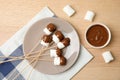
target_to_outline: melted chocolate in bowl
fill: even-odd
[[[94,25],[88,29],[88,30],[86,34],[86,38],[88,42],[92,45],[96,47],[98,47],[102,46],[106,44],[109,38],[109,34],[107,30],[104,26],[97,24],[95,25]]]

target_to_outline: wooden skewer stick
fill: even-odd
[[[7,56],[9,57],[4,56],[0,56],[0,58],[13,58],[11,59],[21,58],[25,56]],[[41,51],[40,50],[38,51],[32,52],[31,54],[37,53]]]
[[[39,44],[39,40],[37,43],[31,50],[27,55],[28,56],[33,54],[36,53],[40,52],[40,50],[33,52],[32,52]],[[49,46],[53,44],[55,42],[51,42]],[[44,50],[45,48],[43,48],[43,45],[42,47]],[[47,48],[49,47],[45,47]]]
[[[43,49],[44,51],[55,48],[58,46],[53,46],[51,47],[47,47]],[[39,50],[40,51],[35,51],[35,53],[37,53],[41,51]],[[44,54],[47,55],[49,54]],[[43,53],[42,55],[44,55]]]
[[[21,74],[19,73],[12,79],[14,80]],[[22,71],[23,72],[29,65],[28,63],[27,67],[26,65]],[[36,60],[34,59],[29,63],[31,64]]]
[[[11,59],[21,58],[25,56],[11,56],[5,57],[7,56],[0,56],[0,58],[13,58]],[[36,52],[32,52],[31,54],[37,53],[41,51],[34,51]]]
[[[46,51],[50,49],[56,48],[58,46],[55,46],[51,47],[47,47],[42,50]],[[35,53],[39,53],[41,51],[39,50],[37,51],[33,52]],[[33,54],[32,52],[31,55]],[[29,56],[29,55],[28,54],[28,56]]]
[[[36,45],[31,49],[29,53],[25,55],[25,52],[24,55],[25,57],[30,55],[31,53],[32,55],[32,51],[39,45],[39,40]],[[35,61],[33,60],[29,63],[31,64]],[[17,78],[17,76],[13,79],[13,80]],[[15,72],[14,70],[13,74]],[[11,77],[10,75],[9,77]],[[28,66],[29,66],[29,65],[28,64]],[[27,66],[26,65],[26,67],[27,67]],[[11,75],[12,75],[12,74],[11,73]],[[19,77],[19,74],[18,75]],[[8,77],[8,79],[9,79],[9,78]]]
[[[55,48],[58,46],[51,46],[53,47],[49,47],[43,48],[44,51]],[[40,50],[39,50],[37,51],[33,52],[36,53],[40,52]],[[49,55],[47,54],[41,54],[44,55]],[[32,53],[31,52],[31,54],[32,54]],[[29,56],[29,55],[28,54],[28,56]]]
[[[39,61],[42,61],[53,62],[53,60],[43,59],[39,59]]]
[[[13,61],[25,59],[23,58],[17,58],[15,59],[11,59],[3,61],[0,61],[0,64]]]
[[[28,76],[27,80],[30,80],[30,76],[32,73],[38,61],[41,60],[53,62],[53,60],[40,59],[38,58],[40,57],[38,57],[34,65],[33,66],[33,67]]]
[[[0,61],[0,64],[7,62],[11,62],[12,61],[25,59],[32,58],[36,57],[34,56],[28,57],[30,56],[23,58],[23,56],[18,57],[14,57],[12,56],[8,58],[13,58],[5,61]],[[50,55],[48,54],[42,54],[41,56]],[[0,57],[4,57],[4,56],[0,56]],[[53,48],[53,47],[52,46],[52,48]],[[46,48],[46,50],[47,50],[47,49]],[[5,57],[5,58],[6,58],[7,57]]]
[[[0,61],[0,64],[13,61],[25,59],[35,58],[37,56],[30,56],[26,57],[25,58],[23,57],[18,57],[7,60],[3,61]],[[45,56],[50,54],[43,54],[39,56]],[[42,60],[44,59],[39,59]]]
[[[30,63],[32,66],[32,63],[37,59],[35,58],[34,57]],[[21,74],[19,73],[12,79],[14,80]],[[22,73],[29,65],[26,65],[22,71],[20,72]],[[42,50],[41,50],[39,54],[41,54],[41,52]],[[43,47],[41,48],[43,49]],[[28,56],[28,55],[27,54],[27,56]]]
[[[23,58],[24,56],[17,57],[15,56],[11,56],[7,57],[3,56],[0,56],[0,58],[13,58],[5,61],[0,61],[0,64],[7,62],[9,62],[17,60],[26,59],[35,57],[36,56],[29,57],[27,54],[25,58]],[[41,56],[50,55],[48,54],[42,54]],[[41,51],[36,51],[36,52],[40,52]],[[28,56],[28,57],[27,58],[27,56]],[[34,52],[34,53],[35,53],[35,52]]]
[[[3,61],[0,61],[0,64],[13,61],[25,59],[26,58],[15,58],[7,60]]]
[[[29,65],[30,64],[31,65],[35,60],[34,58],[29,64],[25,66],[21,72],[22,73]],[[21,74],[19,73],[12,79],[14,80]]]
[[[53,60],[41,59],[37,59],[40,61],[44,61],[53,62]],[[10,78],[15,71],[13,71],[10,75],[8,79]],[[15,80],[20,74],[19,72],[18,75],[15,79],[12,80]],[[31,61],[33,62],[30,62],[31,65],[34,61]],[[26,67],[25,65],[26,69],[29,65]],[[22,72],[23,72],[22,70],[21,74]]]
[[[28,79],[26,80],[29,80],[30,76],[34,69],[34,68],[39,60],[39,58],[41,54],[42,53],[39,53],[37,58],[36,59],[34,66],[33,64],[33,69],[31,71],[28,76]]]
[[[29,51],[29,53],[27,54],[24,53],[24,56],[29,56],[31,52],[32,53],[32,51],[34,51],[34,49],[36,49],[37,46],[41,43],[39,41],[35,44],[35,46]],[[40,40],[40,39],[39,39]]]
[[[19,58],[21,59],[16,59],[10,60],[12,59],[2,62],[0,62],[0,64],[13,61],[25,59],[23,58]],[[41,61],[49,61],[51,60],[43,59],[38,59]],[[30,57],[26,58],[28,59],[29,58],[33,59]],[[36,57],[32,57],[34,58]]]
[[[27,56],[30,55],[30,54],[39,44],[39,40],[36,44],[30,51],[27,55]],[[31,65],[33,61],[34,63],[34,60],[33,59],[30,63]],[[8,76],[11,77],[13,73],[16,71],[14,71],[11,75],[11,76]],[[24,52],[24,56],[26,56],[25,54]],[[19,75],[18,74],[18,76],[19,76]],[[13,78],[13,80],[14,80],[14,79]],[[8,79],[9,79],[9,78],[8,78]]]
[[[57,47],[56,45],[51,47],[50,46],[51,45],[55,42],[51,42],[49,46],[44,48],[43,49],[44,51]],[[40,50],[32,52],[31,51],[32,51],[40,44],[36,44],[36,47],[32,48],[34,49],[30,51],[30,53],[26,56],[32,55],[32,54],[40,52]],[[42,47],[43,47],[43,46],[42,45]]]
[[[53,47],[49,47],[43,48],[44,51],[55,48],[58,46],[51,46]],[[40,50],[30,53],[28,53],[30,54],[25,56],[29,56],[35,53],[39,53],[41,51]]]
[[[19,58],[16,56],[10,56],[8,57],[4,56],[0,56],[0,58]],[[22,57],[24,56],[20,56],[18,57]]]
[[[30,76],[33,71],[35,69],[32,69],[28,75],[28,76],[27,80],[29,80]],[[34,66],[33,64],[33,68],[36,66],[36,65],[38,61],[39,60],[36,60]]]
[[[44,50],[46,51],[47,50],[56,48],[58,46],[51,46],[53,47],[49,47]]]
[[[4,56],[0,56],[0,58],[18,58],[17,56],[7,56],[9,57]],[[40,52],[40,50],[33,52],[30,51],[31,53],[30,52],[28,56],[33,54],[36,53]],[[54,47],[48,47],[44,49],[47,50],[57,47],[58,46],[52,46]],[[19,56],[20,59],[21,57],[25,57],[23,56]],[[53,43],[54,42],[50,43],[53,44]],[[36,46],[37,46],[37,45],[36,44]],[[33,49],[32,48],[32,50],[33,50]],[[27,56],[27,55],[26,54],[26,56]]]

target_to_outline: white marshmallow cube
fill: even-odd
[[[42,40],[41,39],[41,43],[40,41],[41,45],[48,47],[49,45],[49,43],[47,43]]]
[[[59,38],[54,34],[52,37],[52,40],[56,43],[60,42]]]
[[[55,57],[54,60],[54,65],[60,65],[60,57]]]
[[[75,11],[70,5],[66,5],[63,9],[63,10],[69,17],[73,15],[75,12]]]
[[[60,41],[57,45],[57,47],[60,49],[62,49],[66,46],[61,42]]]
[[[107,51],[102,54],[102,55],[104,59],[105,63],[108,63],[114,60],[114,59],[110,51]]]
[[[43,30],[45,34],[49,35],[53,32],[51,32],[46,28]]]
[[[51,49],[50,52],[50,57],[55,57],[53,58],[58,57],[55,49]]]
[[[92,22],[95,15],[95,13],[91,11],[87,11],[86,15],[85,15],[84,19],[89,21]]]

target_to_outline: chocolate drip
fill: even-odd
[[[48,35],[44,35],[42,39],[44,42],[48,43],[52,42],[52,36]]]
[[[58,48],[57,47],[56,52],[58,56],[62,56],[62,50]]]
[[[61,31],[56,31],[55,34],[59,39],[60,41],[64,39],[64,36]]]
[[[60,59],[60,65],[66,65],[67,61],[65,57],[63,56],[61,56]]]
[[[65,38],[61,41],[65,46],[65,47],[69,45],[70,45],[70,39],[69,38]]]
[[[54,32],[56,30],[56,26],[53,24],[51,23],[47,25],[47,29],[51,32]]]

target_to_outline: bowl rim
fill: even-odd
[[[85,40],[90,47],[95,48],[99,48],[97,49],[102,48],[103,48],[107,46],[109,43],[111,39],[111,33],[109,28],[107,28],[109,27],[102,23],[94,23],[90,25],[89,25],[87,29],[85,31]],[[94,26],[95,25],[100,25],[104,27],[107,31],[108,33],[108,38],[107,42],[103,45],[101,46],[97,46],[97,47],[89,43],[87,39],[87,33],[90,28]]]

